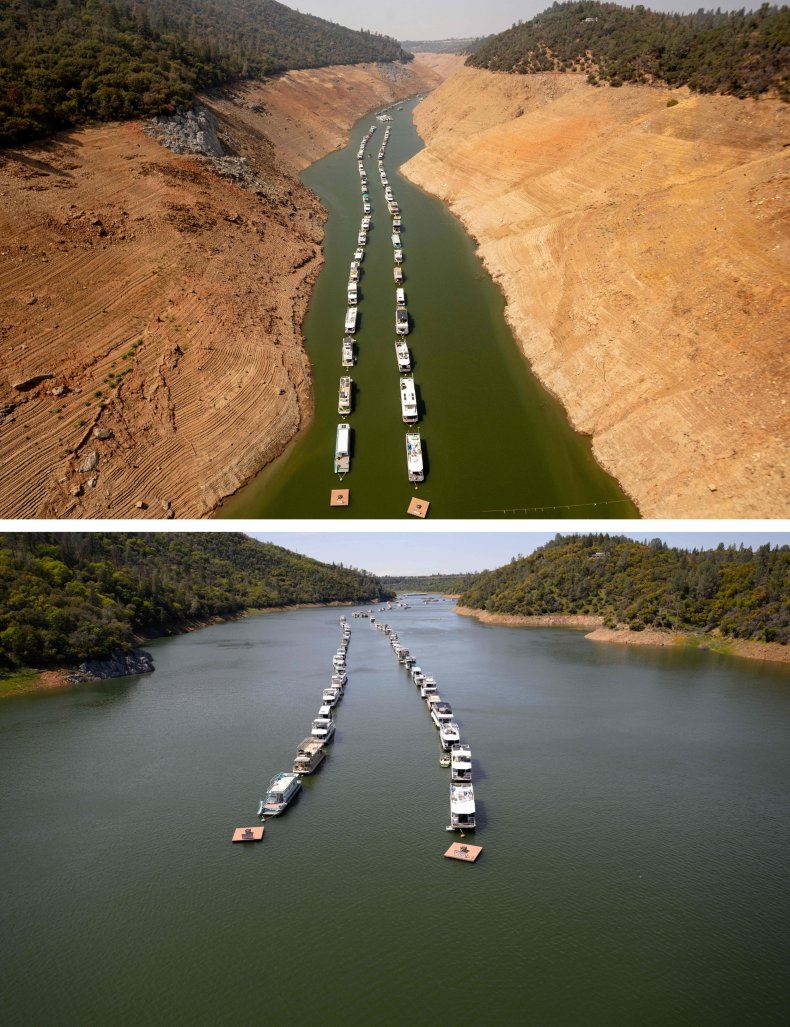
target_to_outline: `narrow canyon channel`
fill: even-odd
[[[152,643],[156,673],[0,702],[0,925],[5,949],[0,968],[4,1021],[10,1024],[219,1024],[263,1015],[267,1023],[307,1022],[433,1026],[457,1013],[471,1023],[566,1025],[784,1024],[790,990],[790,890],[787,885],[790,701],[787,668],[695,651],[598,645],[571,630],[494,628],[454,614],[451,603],[412,600],[408,609],[381,613],[449,701],[472,752],[478,828],[467,840],[484,848],[474,866],[442,858],[449,844],[449,771],[440,767],[438,737],[417,691],[382,634],[344,609],[352,628],[347,683],[328,757],[284,815],[267,821],[261,844],[231,845],[233,829],[255,824],[258,802],[275,772],[290,769],[297,744],[309,733],[340,637],[339,608],[274,612]]]
[[[397,169],[424,146],[411,120],[416,98],[396,109],[384,166],[403,217],[404,284],[412,325],[408,340],[419,404],[426,477],[416,494],[431,503],[431,516],[489,518],[506,516],[632,518],[640,514],[615,481],[593,459],[589,440],[572,431],[562,407],[535,380],[505,321],[503,296],[476,256],[474,242],[443,204],[402,178]],[[326,261],[316,285],[303,331],[313,370],[315,413],[311,424],[278,459],[217,511],[220,517],[292,517],[378,518],[403,516],[415,491],[407,479],[405,437],[408,428],[401,421],[399,378],[394,349],[395,286],[391,223],[377,171],[376,157],[385,129],[380,124],[367,147],[366,164],[373,220],[362,266],[356,364],[351,372],[342,371],[340,357],[349,270],[363,211],[356,155],[362,136],[375,121],[372,113],[358,121],[349,145],[312,165],[302,176],[329,211],[324,250]],[[353,431],[351,470],[341,484],[333,472],[339,376],[349,372],[354,380],[354,406],[349,421]],[[328,507],[332,489],[350,488],[350,505],[346,510]]]

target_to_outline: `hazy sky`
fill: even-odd
[[[287,6],[331,20],[354,29],[366,29],[409,40],[474,37],[503,31],[519,20],[527,20],[551,6],[551,0],[487,0],[473,3],[468,0],[381,0],[299,0],[286,0]],[[657,10],[689,13],[698,10],[701,5],[710,10],[720,6],[723,10],[740,8],[753,9],[760,5],[753,3],[720,3],[700,4],[699,0],[657,0],[644,5]]]
[[[345,531],[251,532],[253,536],[329,563],[333,562],[364,569],[376,574],[420,575],[438,572],[459,572],[492,569],[502,565],[518,554],[527,555],[555,536],[556,532],[476,532],[443,530],[426,533]],[[670,545],[686,548],[713,548],[721,542],[728,544],[741,542],[753,548],[768,543],[773,545],[790,544],[790,533],[778,531],[740,531],[736,530],[667,532],[647,529],[639,531],[609,531],[639,540],[661,537]]]

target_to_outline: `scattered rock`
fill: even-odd
[[[135,505],[137,509],[139,509],[144,510],[148,508],[148,504],[141,500],[137,501]]]
[[[174,519],[175,517],[175,513],[173,509],[168,509],[166,513],[166,519]]]
[[[70,493],[73,496],[77,497],[83,495],[83,488],[82,484],[78,484],[71,488]]]
[[[205,156],[223,157],[224,149],[216,134],[217,126],[216,118],[204,107],[197,105],[191,110],[181,110],[173,115],[160,115],[153,118],[147,132],[152,135],[165,147],[178,154],[197,154]]]
[[[64,395],[66,391],[66,386],[57,386],[50,391],[53,396],[59,397]]]
[[[717,485],[715,484],[709,484],[708,487],[710,492],[716,492],[717,490]]]
[[[99,459],[99,455],[98,451],[90,451],[78,468],[81,473],[88,473],[93,471],[98,465]]]
[[[93,436],[98,439],[102,440],[106,440],[112,437],[113,433],[108,429],[104,427],[95,427],[93,430]]]
[[[164,500],[161,502],[162,509],[166,511],[170,509],[171,503],[170,505],[170,501]]]
[[[70,682],[75,683],[103,680],[151,672],[155,669],[153,659],[150,653],[139,648],[126,653],[119,651],[112,653],[110,657],[104,660],[91,660],[81,663],[75,672],[70,673],[67,677]]]

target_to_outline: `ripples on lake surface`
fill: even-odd
[[[339,639],[338,610],[305,610],[250,618],[154,644],[157,673],[55,695],[6,701],[0,707],[3,1022],[15,1024],[216,1023],[260,1015],[275,1023],[300,1019],[352,1024],[435,1024],[451,1017],[480,1023],[581,1024],[771,1024],[784,1022],[790,981],[790,901],[787,888],[790,678],[785,668],[700,653],[596,646],[574,631],[497,629],[458,617],[445,602],[383,613],[450,701],[473,752],[483,857],[473,866],[446,861],[449,773],[439,767],[437,732],[383,634],[353,619],[348,682],[330,755],[287,814],[269,822],[261,845],[231,846],[232,829],[254,822],[258,801],[275,771],[289,769],[296,744],[309,732]]]

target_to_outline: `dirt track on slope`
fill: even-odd
[[[643,515],[654,517],[786,518],[790,509],[790,482],[787,475],[790,246],[787,161],[790,154],[790,108],[776,101],[742,101],[649,87],[593,88],[576,75],[508,76],[463,67],[419,106],[415,122],[428,147],[408,163],[404,173],[421,186],[445,199],[479,242],[481,256],[506,295],[508,317],[523,350],[540,379],[563,402],[576,429],[591,435],[595,456],[637,502]]]
[[[202,99],[219,120],[219,134],[230,154],[243,157],[264,185],[253,190],[217,176],[200,157],[174,155],[144,133],[140,124],[106,125],[65,134],[43,143],[0,152],[0,518],[203,517],[275,457],[312,414],[311,379],[300,331],[312,284],[320,268],[324,213],[316,198],[300,184],[296,172],[346,140],[349,128],[367,109],[436,85],[448,61],[425,59],[408,67],[362,66],[289,73],[268,83],[240,85]]]

